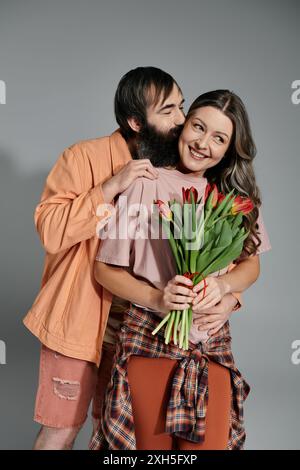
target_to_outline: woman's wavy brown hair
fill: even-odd
[[[256,147],[253,139],[248,115],[245,107],[241,99],[234,93],[228,90],[219,89],[205,93],[196,98],[190,107],[187,114],[186,119],[191,118],[195,111],[201,107],[210,106],[222,111],[233,123],[233,132],[229,147],[221,161],[215,166],[206,170],[204,175],[210,184],[215,184],[220,192],[227,193],[233,189],[240,195],[244,197],[248,197],[253,201],[254,209],[243,217],[243,223],[246,231],[251,230],[244,242],[243,251],[239,259],[240,260],[256,252],[262,241],[259,236],[257,220],[261,203],[261,194],[257,185],[253,165],[253,161],[256,154]],[[254,238],[257,239],[258,243],[254,243]]]

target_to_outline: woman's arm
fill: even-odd
[[[178,286],[173,286],[173,279],[167,284],[166,288],[162,291],[149,285],[148,283],[137,279],[122,267],[110,265],[100,261],[95,261],[94,268],[94,274],[96,281],[113,294],[121,298],[129,301],[155,310],[163,314],[167,313],[171,310],[183,310],[189,307],[192,299],[194,296],[188,287]],[[187,286],[193,285],[189,279],[179,276],[179,281]]]
[[[230,272],[218,277],[223,281],[224,285],[225,293],[242,292],[247,289],[253,284],[255,283],[259,276],[260,272],[260,262],[259,255],[255,255],[249,257],[241,262]]]

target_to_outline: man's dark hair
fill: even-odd
[[[143,127],[146,121],[146,110],[148,106],[157,104],[161,96],[164,102],[171,93],[174,85],[175,84],[180,88],[172,76],[158,68],[154,67],[138,67],[124,74],[119,83],[116,92],[114,102],[114,108],[116,120],[120,127],[121,132],[124,138],[128,139],[134,136],[135,132],[130,127],[127,120],[132,117],[136,118]],[[155,92],[153,97],[152,89]]]

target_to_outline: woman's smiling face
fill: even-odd
[[[191,172],[195,172],[202,176],[207,169],[214,166],[220,162],[229,147],[233,131],[233,125],[231,120],[221,111],[211,106],[207,106],[196,109],[187,120],[180,137],[178,145],[180,157],[180,169],[184,171],[188,170]]]

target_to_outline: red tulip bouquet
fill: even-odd
[[[239,257],[243,249],[243,243],[249,234],[242,225],[243,215],[249,213],[253,208],[253,202],[248,198],[233,195],[234,189],[226,196],[218,191],[217,186],[208,184],[205,192],[203,204],[201,203],[202,197],[198,202],[198,191],[193,187],[186,189],[182,187],[183,200],[182,204],[174,200],[166,204],[161,200],[154,201],[158,209],[163,228],[168,240],[175,260],[177,273],[192,280],[193,286],[204,280],[203,298],[205,294],[206,285],[205,279],[208,275],[222,269]],[[165,343],[169,344],[171,337],[174,344],[186,350],[188,349],[189,334],[192,321],[192,307],[185,310],[170,311],[152,333],[154,335],[165,325]]]

